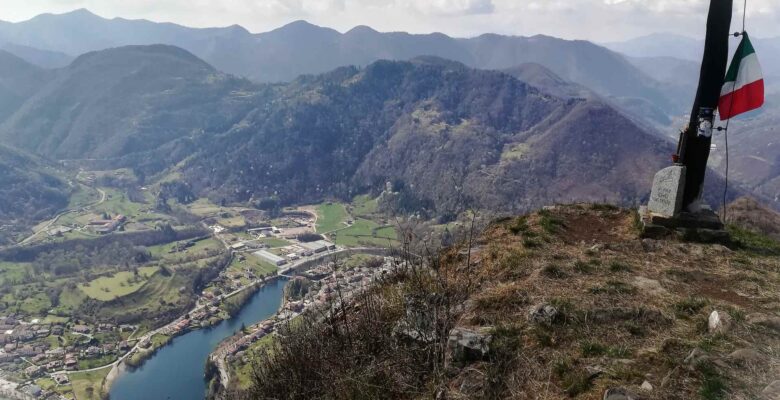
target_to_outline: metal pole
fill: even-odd
[[[728,56],[728,44],[732,14],[733,0],[711,0],[708,13],[706,39],[698,87],[688,126],[681,134],[679,145],[679,162],[686,166],[686,174],[685,187],[683,198],[683,210],[689,210],[689,206],[701,197],[710,149],[713,119],[713,113],[717,106],[727,66]]]

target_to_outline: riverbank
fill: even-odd
[[[204,366],[209,354],[223,339],[236,333],[242,325],[249,325],[257,321],[266,319],[278,309],[285,281],[284,276],[268,281],[254,294],[236,316],[207,329],[192,330],[174,338],[166,345],[160,348],[155,356],[150,358],[140,367],[131,369],[123,365],[118,366],[119,372],[115,379],[111,382],[107,392],[113,400],[127,400],[143,398],[195,399],[204,397],[207,389],[204,379]]]
[[[247,368],[247,364],[244,359],[246,355],[259,351],[275,337],[283,327],[289,326],[293,320],[305,313],[320,310],[324,316],[328,314],[328,308],[332,308],[341,299],[347,301],[355,295],[370,287],[376,278],[392,269],[392,258],[385,256],[375,258],[376,262],[368,262],[350,269],[336,271],[334,266],[321,265],[322,271],[312,271],[321,278],[312,280],[300,299],[283,299],[279,309],[272,317],[247,327],[245,331],[225,339],[209,357],[210,367],[218,371],[215,377],[217,389],[214,394],[214,398],[219,398],[220,394],[231,388],[232,375],[237,373],[239,377],[235,385],[241,386],[240,375],[247,375],[247,371],[231,371],[235,369]],[[382,254],[388,254],[385,250]]]

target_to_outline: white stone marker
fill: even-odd
[[[685,166],[670,166],[659,171],[654,178],[650,199],[648,205],[648,209],[651,213],[666,217],[674,217],[681,211],[685,181]]]

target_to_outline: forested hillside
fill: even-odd
[[[608,201],[630,204],[643,200],[654,171],[660,167],[671,150],[669,144],[651,136],[605,102],[547,71],[536,68],[540,89],[502,72],[475,70],[455,62],[428,57],[406,62],[379,61],[364,68],[346,67],[318,76],[304,76],[288,84],[260,85],[220,73],[188,52],[174,47],[157,45],[126,47],[85,54],[55,76],[0,127],[1,139],[49,158],[86,160],[107,168],[131,167],[142,177],[163,177],[172,172],[196,192],[217,201],[244,202],[275,198],[286,204],[312,201],[332,196],[345,198],[368,191],[378,194],[391,182],[390,204],[403,210],[422,210],[431,215],[454,215],[467,206],[514,212],[557,201]]]
[[[50,215],[68,204],[69,189],[66,183],[51,173],[50,169],[41,161],[4,146],[0,145],[0,245],[5,244],[18,226],[35,221]]]

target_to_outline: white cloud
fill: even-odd
[[[254,32],[267,31],[296,19],[306,19],[313,23],[333,27],[344,32],[356,25],[368,25],[382,31],[441,32],[458,36],[471,36],[486,32],[523,35],[544,34],[567,38],[581,38],[599,41],[614,41],[656,32],[671,32],[694,36],[703,36],[708,0],[131,0],[3,0],[1,19],[22,20],[43,12],[62,12],[82,7],[107,17],[143,18],[159,21],[170,21],[198,27],[239,24]],[[748,5],[748,27],[755,37],[780,36],[780,0],[751,0]],[[741,1],[735,0],[734,29],[741,23]]]

